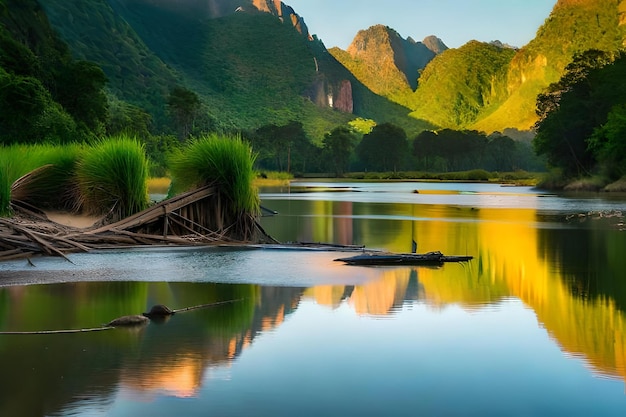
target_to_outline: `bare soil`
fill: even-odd
[[[81,214],[76,214],[68,212],[58,211],[46,211],[45,213],[48,218],[52,221],[63,225],[78,228],[88,228],[92,226],[101,219],[100,217]]]

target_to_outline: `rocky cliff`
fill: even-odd
[[[285,4],[279,0],[252,0],[252,4],[260,11],[270,13],[276,16],[284,22],[288,22],[292,24],[301,35],[308,37],[310,41],[314,39],[310,34],[303,18],[296,13],[293,8]]]
[[[374,92],[400,104],[410,107],[410,94],[417,88],[419,73],[436,55],[447,48],[441,40],[433,36],[428,38],[423,42],[418,42],[410,38],[404,39],[394,29],[381,25],[377,25],[365,30],[359,31],[346,51],[336,48],[330,50],[334,57],[353,73],[358,79]]]

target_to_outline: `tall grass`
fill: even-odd
[[[253,153],[250,145],[239,136],[221,136],[217,134],[209,134],[192,141],[185,149],[178,151],[171,156],[169,166],[173,178],[172,187],[173,193],[177,193],[206,185],[213,184],[217,186],[221,195],[227,199],[232,213],[243,212],[255,215],[259,212],[260,203],[258,194],[252,183],[255,177],[253,166],[256,157]]]
[[[109,221],[115,221],[129,216],[147,208],[149,203],[147,187],[148,169],[149,165],[145,153],[143,145],[133,137],[126,135],[120,135],[115,137],[104,139],[96,143],[83,156],[77,165],[76,174],[80,191],[82,207],[86,212],[99,215],[108,214]]]
[[[10,202],[18,200],[29,203],[41,208],[63,208],[72,198],[74,168],[81,152],[81,147],[77,145],[68,145],[63,147],[48,145],[14,145],[0,148],[0,216],[11,216]]]

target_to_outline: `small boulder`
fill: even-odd
[[[170,316],[174,314],[175,314],[175,312],[165,305],[159,304],[160,305],[155,305],[151,308],[149,312],[145,312],[144,311],[143,316],[151,318],[154,317],[161,317]]]
[[[148,318],[142,315],[127,315],[129,316],[124,316],[117,318],[113,320],[106,325],[109,327],[120,327],[124,326],[128,327],[133,326],[138,326],[146,324],[150,321]]]

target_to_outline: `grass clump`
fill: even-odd
[[[240,136],[221,136],[217,134],[208,134],[192,141],[186,148],[176,152],[171,157],[169,166],[173,177],[172,192],[177,193],[208,185],[216,185],[219,190],[219,194],[226,199],[233,212],[243,212],[255,214],[259,213],[260,203],[258,194],[253,186],[255,175],[253,168],[255,157],[249,144],[243,141]]]
[[[170,193],[174,194],[209,185],[215,186],[216,192],[201,211],[207,210],[197,218],[196,222],[213,231],[241,241],[251,241],[257,238],[258,227],[256,220],[260,213],[260,200],[256,189],[253,184],[255,177],[253,166],[255,157],[249,144],[243,141],[240,136],[222,136],[215,134],[209,134],[192,141],[183,149],[176,152],[171,156],[169,167],[173,178]]]
[[[145,154],[144,147],[135,138],[125,135],[121,135],[97,142],[84,155],[77,166],[76,174],[81,197],[81,205],[86,212],[98,215],[108,214],[109,221],[117,221],[147,208],[148,202],[147,182],[149,165]]]
[[[50,145],[14,145],[0,148],[0,216],[11,216],[11,201],[22,201],[41,208],[56,208],[63,209],[71,205],[71,200],[75,191],[74,172],[77,161],[81,154],[81,147],[77,145],[56,146]]]

